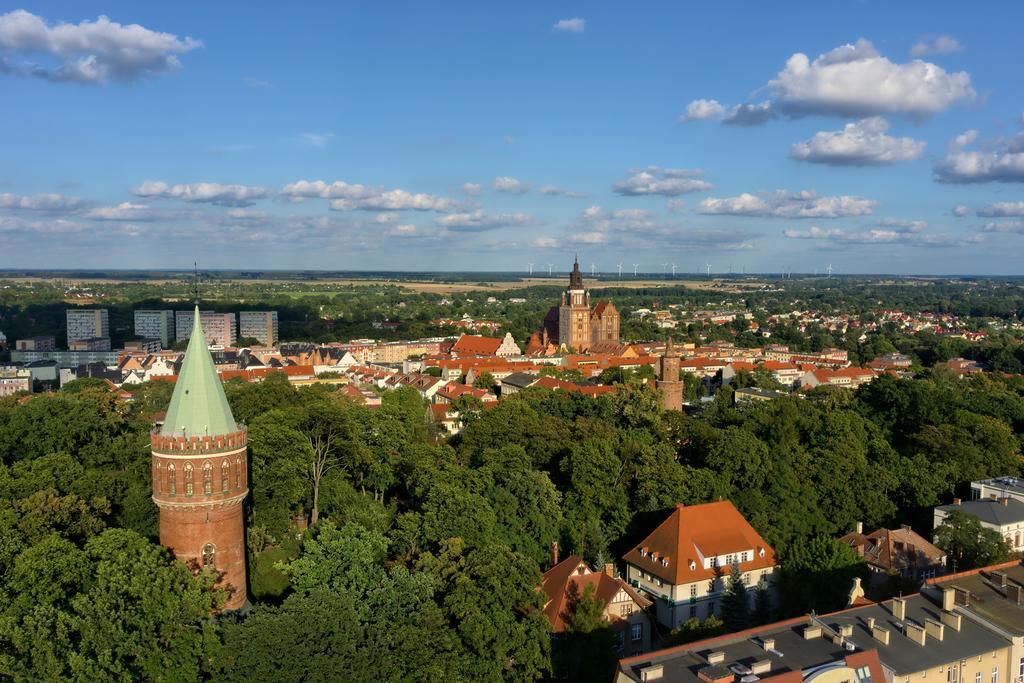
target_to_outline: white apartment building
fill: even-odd
[[[161,348],[167,349],[175,342],[175,315],[173,310],[135,310],[134,315],[134,332],[137,337],[160,340]]]
[[[207,345],[233,346],[237,338],[236,320],[234,313],[219,313],[211,311],[200,311],[200,321]],[[176,340],[180,342],[190,339],[193,322],[193,310],[175,311],[176,327]]]
[[[279,340],[279,327],[277,311],[241,311],[239,315],[239,338],[256,338],[263,346],[274,346]]]
[[[66,313],[67,331],[67,339],[69,346],[73,341],[107,337],[110,337],[108,313],[107,309],[68,309]]]

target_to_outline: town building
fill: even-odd
[[[135,310],[134,315],[134,333],[137,337],[145,339],[156,339],[160,341],[160,348],[169,348],[175,342],[175,313],[171,310]]]
[[[160,351],[163,347],[160,339],[152,338],[137,338],[139,339],[127,340],[124,344],[124,350],[133,353],[155,353]]]
[[[875,584],[881,584],[887,576],[896,575],[912,581],[920,581],[946,573],[946,553],[912,530],[910,526],[904,525],[897,529],[880,528],[868,534],[863,534],[863,523],[857,522],[855,531],[840,538],[840,541],[851,547],[858,555],[862,557],[873,572],[872,579]]]
[[[648,595],[655,602],[658,622],[671,629],[691,618],[703,619],[718,614],[733,564],[737,564],[753,601],[753,592],[759,585],[769,590],[774,598],[777,565],[774,551],[742,516],[730,501],[724,500],[690,507],[679,503],[668,518],[623,557],[628,582]]]
[[[971,495],[972,499],[1012,498],[1024,502],[1024,478],[1007,476],[971,482]]]
[[[92,363],[101,363],[114,366],[117,362],[117,353],[111,350],[103,351],[76,351],[55,350],[51,351],[11,351],[11,361],[29,363],[41,360],[53,360],[62,368],[73,368],[83,364]]]
[[[32,379],[30,370],[21,366],[13,365],[0,366],[0,397],[13,395],[19,392],[32,392]]]
[[[56,349],[54,336],[37,336],[24,339],[17,339],[15,345],[15,349],[21,351],[52,351]]]
[[[951,505],[937,506],[934,510],[934,527],[938,528],[950,513],[958,510],[978,518],[983,527],[996,531],[1005,539],[1014,552],[1024,551],[1024,502],[1016,498],[1004,497],[965,501],[955,499]]]
[[[216,572],[218,585],[230,591],[223,611],[243,609],[247,602],[244,502],[248,494],[247,429],[234,420],[205,339],[197,305],[189,342],[164,421],[151,432],[153,499],[159,509],[160,543],[171,550],[177,559],[196,568]]]
[[[649,651],[651,646],[653,626],[646,611],[652,603],[623,580],[614,575],[614,565],[608,564],[599,573],[593,570],[577,554],[557,562],[557,544],[553,544],[554,564],[542,577],[542,587],[545,597],[544,613],[556,638],[570,627],[579,600],[589,588],[596,599],[604,605],[603,613],[618,641],[620,654],[626,656]]]
[[[673,339],[669,337],[665,350],[660,359],[657,387],[662,406],[665,410],[681,410],[683,403],[683,393],[684,385],[681,380],[680,357],[674,346]]]
[[[110,336],[108,313],[107,309],[67,309],[66,314],[67,340],[69,347],[73,341],[90,339]]]
[[[277,311],[240,311],[239,316],[239,338],[254,338],[261,344],[265,346],[274,346],[279,340],[279,327]]]
[[[68,351],[85,351],[89,352],[104,351],[111,351],[111,341],[109,337],[94,337],[92,338],[71,340],[68,344]]]
[[[733,396],[734,405],[739,405],[757,403],[785,398],[789,396],[787,393],[775,390],[770,390],[753,387],[735,389]]]
[[[211,311],[203,311],[199,313],[201,325],[208,346],[233,346],[237,338],[237,332],[235,316],[233,313],[218,313]],[[178,342],[189,340],[193,327],[193,311],[176,311],[176,338]]]
[[[577,257],[570,275],[569,287],[563,292],[560,305],[550,309],[544,321],[544,326],[538,341],[541,348],[550,342],[577,351],[583,351],[600,342],[618,343],[620,338],[620,314],[611,301],[599,301],[592,310],[590,294],[584,285]]]
[[[501,339],[490,337],[462,334],[452,347],[450,352],[451,358],[460,358],[482,356],[510,357],[523,355],[521,349],[517,346],[510,332]]]

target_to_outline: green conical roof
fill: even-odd
[[[223,387],[206,344],[200,320],[198,304],[195,309],[191,335],[161,432],[165,436],[183,436],[226,435],[238,430],[230,409]]]

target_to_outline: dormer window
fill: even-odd
[[[765,556],[765,549],[760,547],[758,553],[760,558],[764,558]]]
[[[696,569],[696,565],[695,561],[691,560],[690,559],[689,566],[690,571],[694,571]]]

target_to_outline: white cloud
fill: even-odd
[[[684,213],[686,204],[685,200],[677,199],[671,199],[667,201],[667,207],[670,212],[675,214]]]
[[[711,197],[704,200],[697,206],[697,213],[708,214],[790,218],[832,218],[872,214],[877,201],[855,196],[821,196],[811,190],[792,192],[784,189],[758,196],[746,192],[734,197],[718,198]]]
[[[312,198],[328,199],[330,208],[336,211],[365,210],[386,211],[403,211],[408,210],[446,212],[456,209],[458,205],[454,200],[423,193],[411,193],[402,189],[386,190],[360,184],[352,184],[342,181],[335,181],[329,184],[320,180],[313,181],[301,180],[282,187],[280,198],[296,203]]]
[[[613,189],[617,194],[629,196],[659,195],[672,197],[687,193],[708,190],[712,188],[711,184],[699,177],[703,172],[699,170],[650,166],[644,169],[630,169],[630,175],[625,179],[614,184]]]
[[[722,117],[722,123],[726,125],[731,125],[747,127],[760,125],[775,117],[775,110],[771,101],[766,101],[758,104],[746,103],[734,106]]]
[[[1015,220],[1011,221],[1006,221],[990,222],[985,224],[982,229],[985,232],[997,232],[1020,233],[1024,233],[1024,220]]]
[[[840,131],[820,131],[810,139],[795,144],[791,147],[790,156],[799,160],[836,166],[856,166],[887,165],[919,158],[927,143],[907,137],[898,138],[886,135],[888,123],[880,117],[870,117],[855,123],[849,123]]]
[[[698,99],[690,102],[687,107],[685,114],[680,117],[680,122],[687,122],[715,118],[721,116],[725,111],[724,106],[716,100],[712,99]]]
[[[128,202],[124,202],[115,206],[102,206],[93,208],[84,213],[85,217],[98,220],[113,220],[117,221],[136,220],[146,220],[149,215],[149,206],[142,204],[136,204]]]
[[[956,38],[948,35],[937,35],[928,37],[917,42],[911,49],[911,56],[918,57],[934,54],[948,54],[965,51],[965,46],[959,42]]]
[[[545,185],[538,188],[538,192],[544,195],[551,196],[560,196],[570,198],[583,198],[587,196],[586,193],[577,192],[553,185]]]
[[[396,212],[384,212],[376,215],[373,220],[377,224],[385,224],[394,223],[398,221],[400,217],[400,214]]]
[[[572,18],[570,19],[562,19],[558,21],[553,25],[553,29],[558,31],[574,33],[583,33],[585,30],[586,20],[581,18]]]
[[[419,236],[421,234],[417,226],[412,224],[401,224],[392,227],[385,231],[385,236],[394,237],[408,237]]]
[[[530,185],[512,177],[506,176],[496,177],[492,184],[493,189],[499,192],[518,194],[523,194],[529,191]]]
[[[963,184],[989,182],[1024,182],[1024,133],[1019,133],[1009,138],[1001,138],[986,142],[981,149],[973,150],[965,149],[977,140],[978,132],[972,130],[958,136],[951,142],[949,151],[944,159],[936,163],[933,169],[936,181],[946,183]]]
[[[334,133],[302,133],[300,136],[300,141],[306,145],[322,149],[326,148],[331,139],[334,137]]]
[[[482,188],[482,184],[466,182],[462,186],[461,188],[464,194],[474,197],[478,196],[481,192]]]
[[[537,237],[532,243],[532,246],[546,249],[559,247],[562,243],[561,241],[553,237],[547,236]]]
[[[181,67],[177,56],[202,46],[201,42],[188,37],[182,38],[172,34],[153,31],[137,24],[123,25],[101,16],[95,21],[83,21],[78,24],[61,23],[50,26],[40,17],[21,9],[0,15],[0,72],[55,81],[98,85],[113,81],[131,82],[153,75],[175,71]],[[14,62],[4,55],[30,57],[44,55],[53,63],[47,65],[25,62]]]
[[[42,193],[28,196],[24,196],[7,193],[0,193],[0,209],[48,212],[69,212],[78,210],[86,206],[87,202],[79,198],[50,193]]]
[[[209,203],[224,206],[242,207],[251,205],[257,200],[269,196],[269,190],[263,187],[234,184],[204,183],[194,183],[170,185],[162,181],[146,180],[132,191],[136,196],[175,199],[196,203]]]
[[[961,238],[945,235],[927,235],[918,230],[908,230],[897,227],[889,229],[870,229],[853,231],[842,228],[824,228],[813,226],[805,230],[789,229],[783,231],[784,236],[791,239],[814,240],[844,244],[899,244],[912,246],[953,247],[980,241],[979,236]]]
[[[886,114],[900,114],[919,121],[947,109],[958,100],[969,100],[975,96],[968,73],[962,72],[949,73],[937,65],[920,60],[900,65],[880,56],[869,41],[861,39],[854,45],[845,45],[819,56],[812,61],[804,53],[796,53],[789,58],[785,66],[768,85],[778,105],[785,113],[795,116],[815,114],[859,117]]]
[[[968,215],[971,209],[966,205],[961,203],[954,206],[952,210],[953,215],[957,217],[962,217]]]
[[[455,232],[478,232],[512,226],[521,226],[531,224],[532,216],[526,213],[509,213],[489,215],[480,210],[471,212],[457,213],[439,217],[435,220],[435,224]]]
[[[880,227],[887,228],[894,231],[909,233],[916,233],[921,232],[927,228],[929,222],[922,220],[912,220],[892,218],[885,218],[880,220],[875,224]]]
[[[978,216],[989,217],[1009,217],[1024,216],[1024,201],[1017,201],[1015,202],[998,202],[978,208],[976,212]]]

